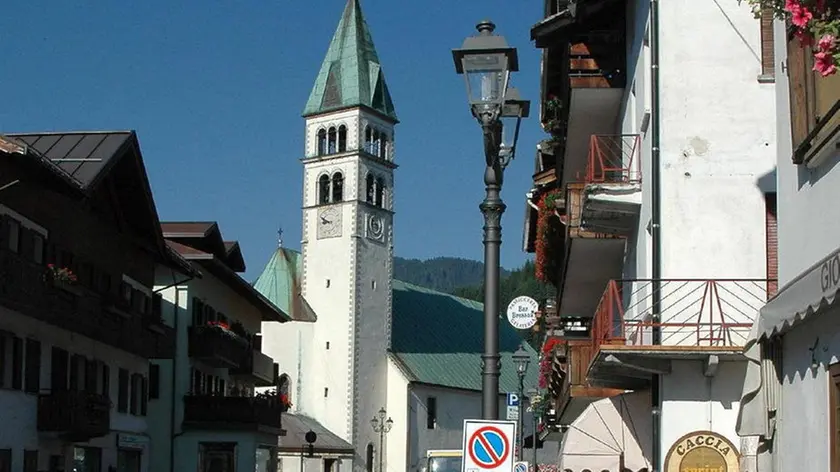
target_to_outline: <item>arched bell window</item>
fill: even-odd
[[[330,127],[328,133],[328,154],[333,154],[337,152],[337,132],[335,127]]]
[[[365,129],[364,148],[363,148],[365,152],[372,153],[372,143],[373,137],[371,128],[368,126],[366,126]]]
[[[343,201],[343,189],[344,183],[343,174],[340,172],[336,172],[332,178],[332,202],[339,202]]]
[[[347,149],[347,129],[345,125],[341,125],[338,129],[338,152],[345,152]]]
[[[366,202],[373,204],[375,200],[375,196],[376,192],[375,187],[375,178],[372,174],[368,174],[366,178]]]
[[[323,175],[319,177],[318,186],[318,200],[319,204],[326,204],[330,202],[330,180],[328,175]]]
[[[327,146],[327,131],[323,128],[318,131],[317,138],[317,155],[322,156],[326,154]]]
[[[388,136],[383,133],[381,136],[379,153],[379,157],[383,159],[387,159],[388,157]]]
[[[385,182],[383,178],[379,177],[376,181],[375,205],[379,207],[384,207],[384,192]]]

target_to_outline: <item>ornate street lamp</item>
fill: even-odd
[[[519,382],[518,385],[518,398],[519,398],[517,427],[519,446],[519,460],[522,460],[523,449],[524,445],[523,422],[524,384],[524,379],[531,359],[530,355],[521,344],[512,356],[513,361],[516,367]]]
[[[492,34],[496,26],[490,21],[485,19],[476,26],[479,34],[467,38],[460,49],[452,50],[456,72],[465,76],[470,111],[482,127],[486,166],[484,177],[486,196],[480,206],[484,219],[484,263],[485,267],[484,324],[485,345],[482,357],[482,418],[492,420],[498,419],[499,405],[499,384],[500,366],[498,326],[499,308],[499,264],[501,237],[501,217],[506,207],[500,196],[504,169],[514,157],[519,123],[529,112],[529,102],[521,100],[515,89],[509,88],[510,73],[518,70],[518,58],[516,49],[508,46],[504,37]],[[503,137],[503,121],[514,121],[508,128],[511,137]]]
[[[393,425],[393,421],[389,416],[386,421],[387,412],[383,406],[379,411],[377,415],[370,420],[371,425],[374,431],[379,434],[379,472],[384,472],[383,465],[384,441],[385,436],[391,429]]]

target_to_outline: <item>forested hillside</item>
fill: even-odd
[[[472,260],[450,257],[440,257],[426,260],[408,259],[394,257],[394,279],[444,292],[450,293],[457,288],[480,284],[484,276],[483,263]],[[502,278],[510,273],[506,270],[502,269]]]

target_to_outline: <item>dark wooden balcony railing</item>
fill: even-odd
[[[200,395],[186,395],[184,399],[184,428],[203,429],[259,430],[278,434],[282,427],[281,416],[288,409],[275,397],[264,398],[258,397],[243,397]]]
[[[641,137],[637,134],[629,134],[625,135],[591,135],[588,159],[584,181],[589,184],[608,183],[621,183],[625,184],[640,183],[642,179],[640,156],[641,152]]]
[[[110,418],[111,402],[106,396],[80,391],[59,391],[39,395],[38,399],[37,422],[38,431],[59,433],[64,438],[71,441],[86,441],[92,438],[104,436],[110,432]]]
[[[237,376],[243,376],[254,382],[257,387],[266,387],[274,385],[274,362],[272,358],[253,347],[246,355],[239,367],[230,370],[230,374]]]
[[[99,294],[77,284],[67,285],[49,278],[45,267],[25,259],[10,251],[0,249],[0,304],[29,317],[84,336],[125,351],[144,357],[168,358],[174,354],[175,338],[172,328],[160,325],[154,332],[147,329],[143,317],[139,315],[127,318],[111,315],[108,309],[110,302]]]
[[[609,283],[596,310],[592,331],[593,354],[602,344],[652,345],[651,329],[657,326],[661,331],[661,345],[672,346],[743,346],[759,309],[767,301],[767,279],[669,279],[660,281],[660,322],[652,322],[653,280],[647,279],[632,280],[614,280]]]
[[[201,326],[190,326],[188,332],[188,349],[190,358],[199,359],[214,367],[237,369],[242,365],[250,354],[250,346],[247,340],[236,334],[219,326],[205,325]]]

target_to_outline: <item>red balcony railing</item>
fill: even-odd
[[[729,279],[725,280],[671,279],[660,281],[660,321],[654,324],[652,317],[654,281],[649,279],[633,280],[616,280],[609,283],[596,310],[592,330],[593,353],[604,344],[652,345],[652,328],[657,327],[661,329],[661,344],[676,346],[744,346],[753,322],[759,310],[767,300],[767,279]]]
[[[641,137],[637,134],[629,134],[625,135],[591,135],[589,153],[585,179],[585,183],[636,183],[641,182],[642,177],[640,161]]]

